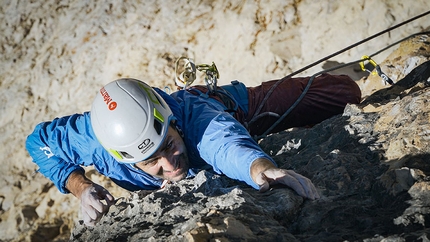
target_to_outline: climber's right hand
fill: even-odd
[[[105,188],[93,182],[86,177],[83,170],[76,170],[69,175],[68,180],[66,184],[66,188],[81,201],[81,209],[83,216],[84,222],[86,225],[93,226],[99,221],[104,214],[108,212],[110,206],[115,203],[114,198]]]
[[[84,223],[89,226],[94,226],[102,217],[102,216],[108,212],[110,206],[114,204],[114,199],[112,195],[103,187],[98,184],[92,183],[92,185],[85,188],[82,192],[80,197],[81,203],[81,209],[83,217]]]

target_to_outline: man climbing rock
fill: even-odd
[[[39,171],[53,182],[62,193],[71,193],[81,200],[81,206],[84,222],[88,225],[93,225],[98,221],[114,202],[113,196],[104,188],[88,179],[82,166],[94,166],[97,171],[106,176],[120,186],[130,191],[158,189],[162,187],[168,182],[176,182],[195,175],[200,169],[211,169],[215,172],[244,182],[261,191],[266,191],[273,184],[283,184],[291,188],[305,198],[318,199],[319,195],[315,187],[309,179],[291,170],[279,169],[270,156],[262,151],[253,137],[267,131],[276,132],[292,127],[311,126],[342,112],[347,103],[360,103],[361,91],[352,79],[345,75],[336,76],[324,74],[313,78],[286,78],[267,82],[255,87],[247,87],[236,81],[229,85],[218,87],[215,91],[206,86],[191,86],[170,95],[139,80],[128,78],[116,80],[103,87],[94,99],[90,112],[57,118],[51,121],[38,124],[32,134],[27,138],[26,147],[34,162],[40,167]],[[273,127],[274,123],[288,110],[289,114]],[[297,101],[305,89],[304,96]],[[311,85],[306,89],[311,79]]]

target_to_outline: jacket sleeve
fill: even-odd
[[[45,177],[49,178],[62,193],[69,193],[65,186],[69,175],[74,171],[83,169],[80,165],[92,165],[91,151],[94,147],[94,135],[90,126],[89,112],[82,114],[77,114],[55,119],[51,122],[44,122],[37,125],[32,133],[27,137],[26,144],[26,148],[35,163],[39,166],[39,170]]]
[[[231,178],[237,179],[245,182],[256,189],[260,187],[255,183],[251,177],[250,170],[252,162],[259,158],[265,158],[272,161],[276,165],[270,156],[265,153],[252,138],[244,127],[228,113],[220,113],[211,120],[198,144],[198,149],[202,158],[210,163],[215,171],[226,175]]]
[[[271,157],[264,152],[253,139],[243,125],[233,118],[233,116],[223,110],[227,108],[213,99],[195,95],[183,93],[183,95],[173,95],[178,100],[179,100],[184,109],[183,126],[185,130],[185,139],[192,157],[193,153],[197,153],[204,161],[212,166],[215,172],[223,174],[231,178],[243,181],[249,185],[257,189],[259,188],[252,179],[250,173],[250,169],[252,162],[259,158],[265,158],[274,162]],[[194,147],[197,149],[193,152]]]

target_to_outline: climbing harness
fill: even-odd
[[[378,75],[383,79],[385,83],[390,83],[388,84],[393,85],[394,83],[381,69],[381,67],[372,59],[366,55],[365,55],[360,59],[364,60],[359,63],[359,64],[362,70],[368,72],[373,75]],[[374,70],[370,70],[365,67],[365,63],[366,59],[374,68]]]
[[[424,13],[407,20],[373,35],[323,58],[308,65],[290,74],[276,82],[266,94],[256,111],[253,117],[249,122],[244,124],[247,129],[253,122],[264,116],[274,116],[279,119],[269,127],[262,135],[253,137],[257,141],[266,136],[294,109],[303,98],[311,86],[314,79],[321,74],[355,64],[359,64],[362,70],[374,74],[378,74],[383,80],[391,85],[395,84],[381,69],[379,65],[371,58],[384,51],[401,42],[418,35],[430,34],[430,31],[416,33],[389,45],[371,55],[364,55],[361,59],[333,67],[319,72],[311,76],[305,88],[299,97],[291,107],[281,116],[278,114],[270,112],[260,113],[265,103],[275,89],[281,82],[290,78],[318,64],[342,53],[390,31],[424,16],[430,14],[430,10]],[[216,66],[212,61],[212,65],[202,64],[196,65],[192,59],[185,57],[181,57],[176,61],[175,70],[175,79],[176,85],[179,90],[186,89],[193,83],[196,78],[196,70],[203,71],[205,72],[205,82],[210,94],[224,93],[217,90],[217,81],[219,77],[219,73]],[[185,60],[184,71],[178,75],[178,65],[181,60]],[[370,63],[374,68],[374,70],[368,70],[365,66],[366,61]],[[227,91],[227,95],[231,98]]]
[[[178,90],[189,90],[197,75],[196,72],[199,71],[204,72],[205,76],[204,78],[207,90],[207,92],[203,93],[199,90],[193,88],[193,91],[198,93],[202,96],[207,97],[216,95],[224,104],[226,107],[226,111],[234,114],[240,107],[246,114],[248,110],[248,97],[247,90],[244,84],[237,81],[232,81],[231,84],[218,87],[217,83],[219,76],[219,72],[214,62],[210,65],[206,64],[195,64],[193,59],[185,57],[181,57],[177,59],[175,66],[175,82]],[[184,61],[183,72],[178,73],[180,62],[182,60]]]

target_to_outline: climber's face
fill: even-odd
[[[182,138],[176,129],[170,125],[167,133],[166,137],[158,150],[148,159],[141,162],[135,164],[138,168],[151,175],[161,178],[165,180],[173,181],[178,181],[186,177],[188,170],[189,166],[189,162],[185,145]]]

